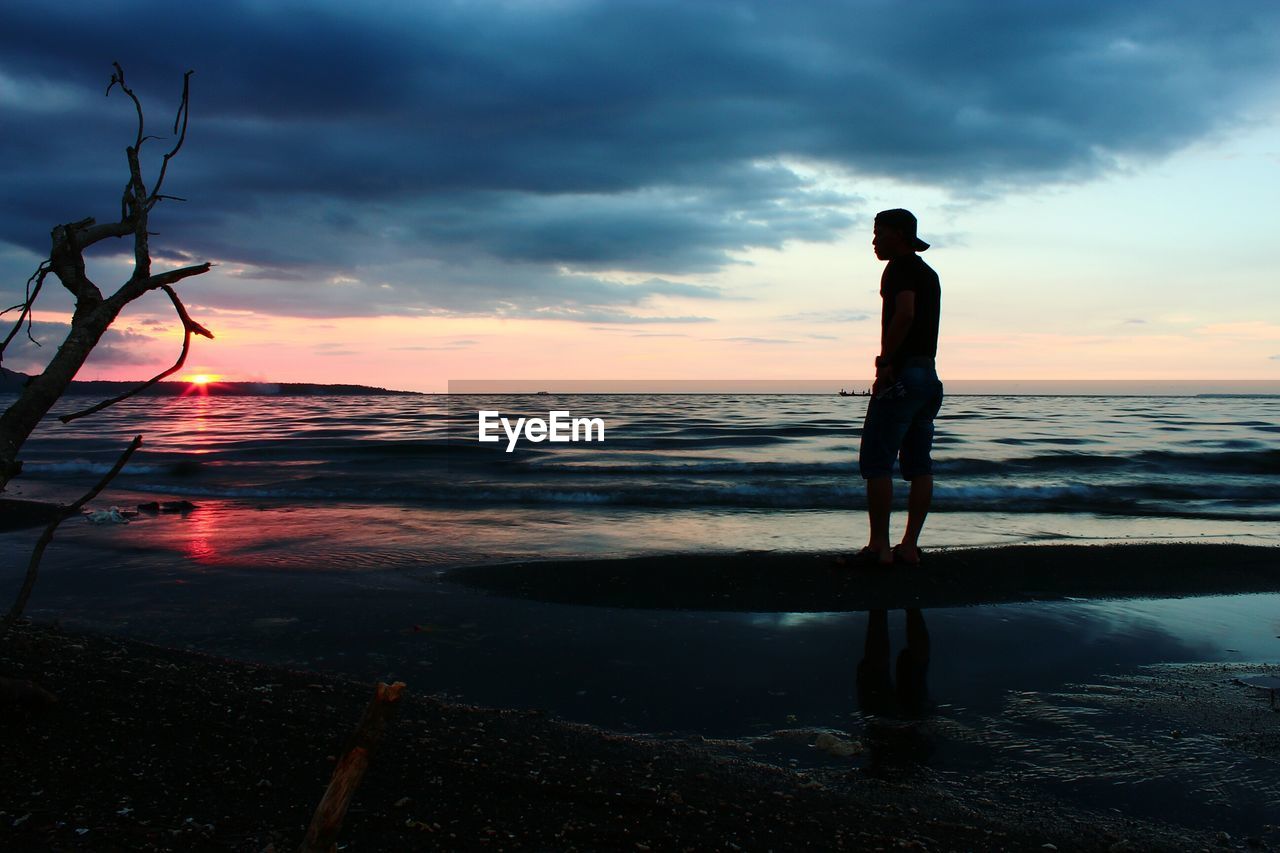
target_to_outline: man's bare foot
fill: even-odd
[[[894,555],[892,549],[887,545],[879,547],[868,545],[862,551],[868,564],[884,567],[892,566],[894,561]]]
[[[837,566],[850,568],[859,567],[889,567],[893,565],[894,557],[892,549],[888,548],[879,549],[867,546],[855,554],[846,556],[842,555],[837,556],[834,561]]]
[[[892,559],[894,563],[912,566],[920,566],[923,554],[918,546],[905,543],[895,546],[892,550]]]

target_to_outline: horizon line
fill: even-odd
[[[865,379],[855,381],[830,379],[808,380],[648,379],[620,380],[512,379],[448,380],[446,394],[515,394],[526,393],[629,394],[666,393],[670,394],[779,393],[825,395],[845,391],[852,395],[870,388],[870,382]],[[943,379],[944,387],[954,394],[1015,393],[1034,395],[1071,393],[1086,394],[1104,390],[1119,395],[1145,396],[1157,391],[1176,392],[1179,397],[1213,394],[1280,395],[1280,380],[1179,379]]]

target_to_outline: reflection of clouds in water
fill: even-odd
[[[830,625],[849,620],[850,614],[842,612],[821,612],[817,613],[796,612],[792,613],[752,613],[746,618],[746,623],[754,627],[769,629],[795,629],[825,625]]]
[[[1089,639],[1111,641],[1120,639],[1141,642],[1146,638],[1163,635],[1174,638],[1188,651],[1187,660],[1274,660],[1280,653],[1280,643],[1276,638],[1280,631],[1280,623],[1276,619],[1276,595],[1267,593],[1164,600],[1133,600],[1093,603],[1082,606],[1094,631]]]

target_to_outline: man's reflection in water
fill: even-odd
[[[880,775],[909,769],[925,762],[933,751],[932,739],[922,721],[929,713],[927,675],[930,659],[930,641],[921,609],[906,609],[906,646],[898,655],[894,674],[890,673],[890,647],[887,609],[869,611],[863,658],[857,666],[857,701],[865,720],[864,736],[868,758],[867,773]]]

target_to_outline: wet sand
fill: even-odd
[[[353,850],[481,849],[758,850],[840,849],[1025,850],[1257,849],[1280,840],[1263,828],[1255,838],[1227,838],[1214,826],[1159,822],[1056,800],[1036,787],[921,768],[902,773],[870,773],[854,761],[797,771],[762,760],[739,743],[634,737],[558,721],[536,712],[483,709],[432,699],[430,684],[414,683],[359,793],[341,839]],[[28,712],[0,702],[0,848],[19,850],[295,850],[332,767],[372,690],[373,685],[336,676],[257,665],[121,639],[66,633],[48,625],[21,627],[0,639],[0,676],[33,680],[60,697],[56,707]],[[1142,545],[1021,547],[928,553],[924,569],[846,569],[833,567],[831,555],[763,553],[505,564],[454,569],[444,579],[503,595],[612,607],[803,611],[944,606],[1081,597],[1172,596],[1280,590],[1278,549],[1231,545]],[[1169,737],[1235,738],[1259,762],[1280,762],[1276,715],[1262,691],[1230,685],[1233,674],[1218,666],[1169,674],[1104,701],[1129,703]]]
[[[440,702],[410,690],[356,797],[341,837],[348,850],[534,849],[539,850],[800,850],[804,849],[1029,850],[1209,849],[1235,845],[1211,830],[1143,822],[1106,810],[1088,813],[1013,786],[987,790],[944,775],[872,776],[855,771],[800,772],[753,761],[749,754],[726,755],[712,743],[652,741],[555,721],[535,712],[489,710]],[[328,676],[257,666],[139,643],[24,626],[0,640],[0,672],[37,681],[60,697],[53,708],[26,710],[0,704],[4,736],[0,760],[0,847],[9,850],[182,850],[295,850],[332,767],[372,690],[370,685]]]
[[[56,517],[59,507],[55,504],[47,502],[6,498],[0,498],[0,532],[29,528],[46,525]]]
[[[659,556],[612,560],[521,562],[459,568],[444,575],[449,580],[502,595],[569,604],[633,608],[777,612],[822,612],[941,607],[1074,598],[1168,597],[1280,591],[1280,548],[1224,544],[1145,544],[1020,546],[927,552],[920,567],[853,567],[837,565],[835,554],[752,552],[734,554]]]

